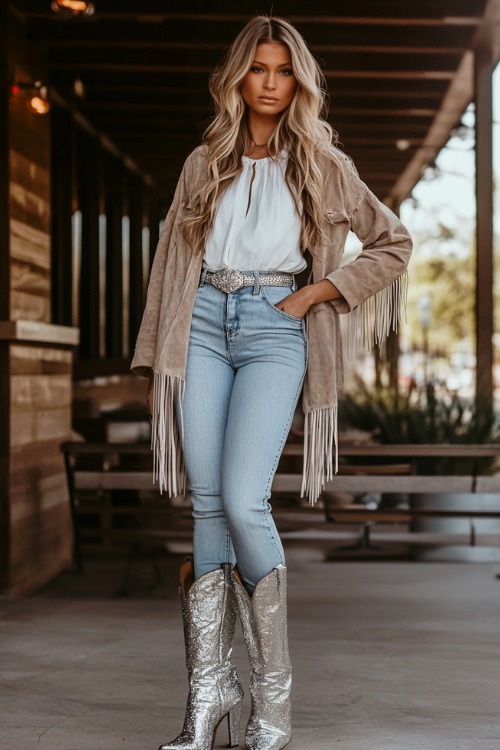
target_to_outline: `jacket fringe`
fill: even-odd
[[[338,409],[336,405],[328,408],[314,410],[305,414],[304,435],[304,460],[301,497],[307,496],[312,505],[316,502],[327,481],[330,481],[338,470]],[[335,470],[333,459],[335,454]]]
[[[175,413],[176,405],[180,406],[183,397],[185,383],[183,379],[176,376],[162,374],[154,372],[154,380],[152,426],[151,446],[153,453],[153,483],[159,482],[160,494],[165,489],[170,497],[184,494],[186,489],[186,472],[183,459],[181,443],[182,431],[182,421],[180,427]],[[180,408],[177,413],[182,414]]]
[[[360,353],[367,352],[376,345],[380,347],[391,331],[397,331],[400,324],[406,320],[406,311],[408,287],[408,275],[406,270],[400,277],[376,294],[370,297],[349,313],[348,318],[348,355],[350,360],[358,357]]]

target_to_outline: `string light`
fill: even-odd
[[[56,13],[68,16],[78,16],[82,15],[89,16],[93,15],[95,11],[95,6],[91,3],[84,0],[54,0],[51,5],[51,9]]]
[[[48,96],[48,91],[47,86],[40,81],[33,82],[16,82],[11,87],[11,93],[13,96],[17,96],[23,92],[28,92],[29,97],[27,101],[27,106],[30,112],[37,115],[46,115],[50,110],[50,102]]]

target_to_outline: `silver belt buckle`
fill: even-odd
[[[216,287],[220,291],[226,293],[234,292],[243,286],[243,273],[237,270],[227,269],[221,269],[213,274],[211,277],[211,284]]]

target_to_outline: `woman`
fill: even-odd
[[[186,469],[194,516],[194,562],[188,559],[181,568],[181,589],[190,690],[183,733],[160,749],[210,750],[219,721],[228,716],[231,746],[236,744],[243,691],[230,658],[236,611],[240,613],[251,666],[251,713],[246,732],[246,747],[252,750],[279,750],[291,739],[291,668],[287,646],[285,558],[268,503],[272,481],[302,388],[305,428],[303,492],[314,502],[332,473],[336,438],[337,395],[342,381],[339,313],[353,311],[352,343],[378,340],[397,324],[412,241],[396,217],[362,184],[349,160],[335,147],[333,133],[324,118],[323,75],[297,30],[280,18],[255,17],[245,26],[212,76],[211,89],[216,114],[200,146],[187,158],[164,225],[151,274],[146,307],[131,369],[150,378],[148,401],[152,415],[155,476],[171,495],[185,491]],[[354,262],[338,268],[349,228],[363,241],[363,251]],[[294,276],[309,266],[309,282],[297,290]]]

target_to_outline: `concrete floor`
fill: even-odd
[[[498,563],[463,564],[395,561],[323,562],[320,552],[293,548],[288,551],[289,581],[290,645],[294,668],[294,734],[289,750],[500,750],[500,584]],[[175,583],[178,557],[160,561],[166,583],[151,591],[144,587],[150,571],[144,560],[135,571],[137,586],[127,598],[114,598],[123,572],[123,560],[89,560],[84,574],[66,574],[37,596],[22,600],[0,600],[0,750],[154,750],[181,729],[186,691],[182,634]],[[244,684],[248,674],[241,633],[237,634],[235,659]],[[221,727],[214,747],[226,747],[226,729]]]

